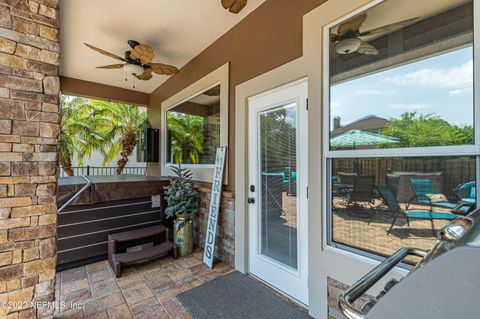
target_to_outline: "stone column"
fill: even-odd
[[[0,0],[0,318],[35,318],[52,317],[53,309],[52,305],[54,298],[56,255],[56,187],[57,147],[59,135],[59,84],[58,71],[60,46],[59,41],[58,0]]]

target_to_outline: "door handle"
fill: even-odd
[[[255,203],[255,198],[251,197],[250,196],[247,200],[248,203],[251,204]]]

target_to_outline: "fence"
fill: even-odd
[[[476,172],[476,162],[474,157],[436,157],[432,158],[349,158],[335,159],[333,167],[333,176],[340,172],[354,173],[365,176],[375,176],[375,183],[386,184],[386,174],[393,172],[421,172],[425,173],[436,172],[442,172],[442,182],[443,186],[441,191],[447,195],[453,195],[453,189],[459,184],[475,180]]]
[[[76,167],[72,167],[75,176],[87,175],[92,176],[116,175],[116,167],[98,167],[92,166],[86,165],[88,166]],[[146,167],[125,167],[122,172],[122,175],[145,175]],[[64,177],[68,176],[60,166],[60,177]]]

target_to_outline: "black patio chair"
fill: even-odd
[[[352,191],[348,193],[348,197],[347,206],[354,204],[365,204],[372,205],[374,202],[374,186],[375,176],[356,176],[353,180],[353,186]]]

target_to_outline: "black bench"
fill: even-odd
[[[146,262],[152,260],[170,253],[175,260],[177,257],[177,247],[169,240],[170,236],[170,230],[163,225],[159,225],[150,227],[113,234],[108,235],[108,257],[110,265],[116,277],[120,277],[122,268],[123,266]],[[133,244],[131,243],[137,243],[143,239],[150,239],[150,238],[159,243],[151,247],[144,248],[138,251],[124,252],[120,251],[119,246],[126,247]]]

